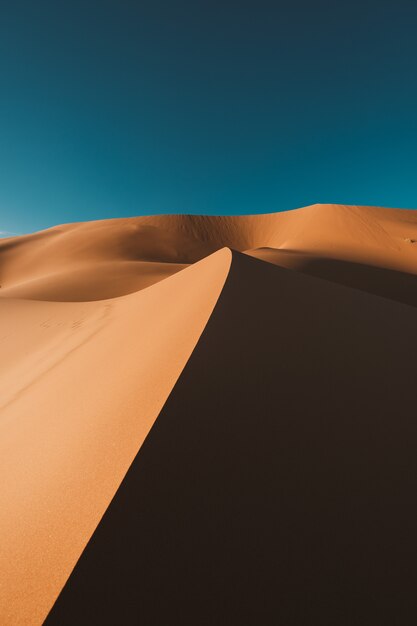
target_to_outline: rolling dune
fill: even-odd
[[[127,296],[99,302],[79,303],[44,302],[4,299],[0,302],[1,353],[0,364],[0,475],[4,478],[0,492],[0,533],[2,537],[0,552],[0,624],[41,624],[153,423],[194,347],[221,290],[230,262],[230,252],[223,250],[165,281],[146,290]]]
[[[299,269],[298,255],[306,255],[314,260],[330,259],[417,275],[417,215],[412,211],[407,210],[335,205],[314,205],[302,209],[274,214],[239,216],[220,216],[166,215],[120,219],[64,225],[26,236],[0,240],[0,297],[7,297],[62,301],[95,300],[115,297],[136,291],[161,280],[223,247],[229,247],[270,261]]]
[[[30,235],[0,240],[0,476],[5,477],[0,488],[0,623],[9,626],[56,625],[143,624],[147,626],[211,624],[393,624],[417,614],[414,598],[414,492],[417,481],[414,369],[417,326],[417,211],[315,204],[299,210],[267,215],[213,217],[164,215],[64,225]]]
[[[81,624],[179,624],[300,625],[405,624],[415,608],[415,503],[412,495],[417,487],[416,425],[414,410],[414,356],[409,347],[417,342],[417,313],[413,308],[263,263],[235,254],[224,288],[202,336],[156,422],[47,619],[47,626]]]

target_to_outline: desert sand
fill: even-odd
[[[417,471],[415,404],[415,352],[417,330],[417,212],[373,207],[315,205],[283,213],[247,216],[153,216],[64,225],[31,235],[0,240],[0,606],[0,623],[12,626],[46,624],[66,625],[167,624],[405,624],[417,611],[414,589],[417,570],[414,562]]]

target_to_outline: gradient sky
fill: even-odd
[[[210,213],[241,213],[285,210],[317,202],[417,207],[417,9],[414,0],[266,1],[136,0],[1,0],[0,5],[0,231],[26,232],[63,222],[163,212]]]

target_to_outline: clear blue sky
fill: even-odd
[[[210,213],[241,213],[285,210],[316,202],[329,202],[407,207],[417,207],[417,9],[414,0],[249,1],[153,0],[2,0],[0,4],[0,231],[26,232],[68,221],[165,212]]]

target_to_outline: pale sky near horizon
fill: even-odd
[[[417,66],[417,8],[412,0],[294,1],[267,0],[232,2],[192,0],[74,0],[69,4],[52,0],[4,0],[0,9],[0,232],[23,233],[65,222],[162,212],[183,213],[233,214],[287,210],[316,202],[375,205],[417,208]]]

